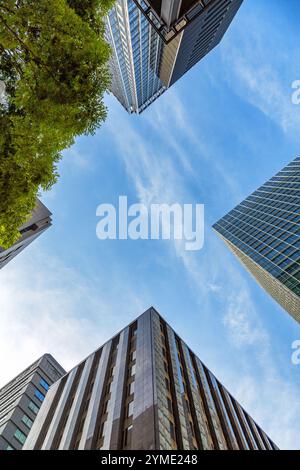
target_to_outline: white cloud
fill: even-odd
[[[228,295],[224,315],[224,323],[234,344],[238,347],[251,346],[253,345],[261,347],[268,343],[269,339],[265,331],[263,331],[261,323],[255,313],[255,309],[248,292],[247,286],[244,285],[237,293],[232,293]],[[255,317],[255,321],[250,321]]]
[[[1,271],[0,297],[1,303],[0,357],[10,359],[1,361],[0,387],[44,353],[49,352],[68,370],[102,344],[124,326],[135,316],[149,306],[141,303],[123,279],[120,295],[115,298],[114,303],[107,303],[107,288],[105,279],[86,279],[76,270],[65,265],[57,258],[39,250],[36,245],[27,249]],[[114,286],[118,289],[117,281]]]
[[[293,104],[292,99],[292,82],[298,78],[297,73],[299,48],[295,47],[287,53],[285,31],[277,31],[274,37],[274,30],[270,31],[267,24],[261,25],[261,18],[252,14],[247,19],[247,35],[244,28],[236,28],[236,36],[234,40],[228,40],[226,35],[220,49],[223,63],[227,71],[226,78],[229,86],[243,99],[258,109],[279,126],[287,134],[292,134],[298,139],[300,123],[300,107]],[[272,42],[268,41],[271,35]]]

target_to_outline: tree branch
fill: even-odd
[[[31,56],[32,60],[39,66],[43,66],[57,83],[61,84],[60,82],[55,76],[47,65],[47,64],[43,63],[40,58],[36,56],[33,52],[27,45],[19,36],[7,23],[1,14],[0,15],[0,20],[2,23],[7,29],[17,40]]]

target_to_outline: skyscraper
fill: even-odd
[[[63,375],[66,374],[64,370],[51,355],[45,354],[11,381],[7,385],[0,389],[0,450],[21,450],[30,430],[50,385],[51,385]]]
[[[92,449],[127,450],[213,449],[278,449],[272,441],[163,319],[154,308],[150,308],[128,326],[88,357],[51,387],[23,449]]]
[[[111,45],[112,51],[110,66],[112,79],[111,90],[128,112],[140,113],[147,107],[194,65],[216,46],[221,40],[238,10],[243,0],[123,0],[117,0],[107,18],[106,38]]]
[[[298,157],[216,223],[213,227],[233,252],[264,289],[289,313],[300,323],[300,157]]]
[[[43,205],[41,201],[37,199],[36,206],[31,215],[31,217],[26,223],[21,226],[19,230],[21,235],[17,242],[7,249],[0,248],[0,269],[6,265],[10,261],[42,233],[51,226],[51,212]]]

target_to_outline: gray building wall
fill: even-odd
[[[46,395],[47,391],[46,384],[51,385],[65,373],[64,369],[59,365],[51,355],[45,354],[6,385],[0,389],[0,450],[20,450],[25,442],[42,402],[41,398]]]
[[[219,44],[230,25],[242,3],[243,0],[216,0],[211,2],[211,6],[200,15],[185,28],[180,44],[172,74],[168,85],[171,86],[187,72],[191,68],[209,53],[213,49]],[[195,15],[198,13],[196,8],[193,13]],[[208,4],[210,2],[203,2]]]
[[[154,308],[150,308],[51,387],[25,443],[24,449],[102,449],[110,450],[131,449],[135,450],[210,449],[277,449],[277,447],[163,319]]]
[[[9,248],[8,249],[4,249],[0,247],[0,269],[6,265],[10,261],[48,228],[51,226],[51,213],[42,203],[38,198],[37,201],[36,206],[32,213],[30,219],[26,223],[21,226],[19,230],[21,235],[18,241]]]

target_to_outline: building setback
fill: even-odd
[[[213,227],[216,231],[242,263],[258,282],[296,321],[300,322],[300,157],[297,157],[277,174],[216,223]]]
[[[28,437],[24,449],[107,449],[111,450],[203,449],[278,449],[272,441],[155,310],[150,308],[51,387]]]
[[[19,230],[21,235],[17,242],[7,249],[0,248],[0,269],[6,265],[10,261],[42,233],[51,226],[51,212],[43,205],[41,201],[37,199],[36,206],[31,215],[31,217],[26,223],[22,225]]]
[[[65,374],[64,370],[51,355],[45,354],[11,381],[7,385],[0,389],[0,450],[21,450],[31,427],[48,390],[49,386]]]
[[[241,5],[243,0],[117,0],[107,17],[106,38],[112,49],[112,55],[110,61],[110,68],[112,80],[111,85],[112,92],[129,113],[140,113],[146,108],[216,46],[221,40]]]

